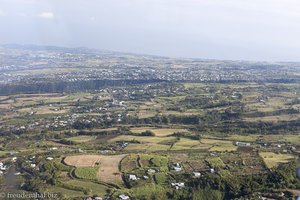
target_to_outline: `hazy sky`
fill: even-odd
[[[101,49],[168,56],[206,58],[227,59],[300,61],[300,0],[295,0],[0,0],[0,43],[43,44],[75,47],[82,46]]]

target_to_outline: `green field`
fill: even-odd
[[[66,139],[77,143],[88,142],[92,140],[96,139],[96,136],[77,136],[69,138]]]
[[[84,196],[84,193],[80,191],[73,190],[67,189],[60,187],[52,186],[47,189],[48,192],[58,193],[62,195],[63,197],[67,198],[71,198],[80,197]]]
[[[225,167],[225,165],[223,161],[218,157],[214,157],[210,158],[207,158],[206,160],[208,163],[212,168],[219,167]]]
[[[259,154],[264,161],[267,167],[270,168],[276,167],[278,164],[282,163],[286,163],[295,158],[296,157],[290,154],[282,154],[270,152],[260,152]]]
[[[129,130],[134,133],[139,133],[144,132],[148,130],[148,131],[152,131],[155,135],[155,136],[159,137],[163,137],[171,135],[174,133],[181,132],[187,132],[187,130],[185,129],[180,129],[164,128],[160,128],[144,127],[140,127],[136,128],[133,128]]]
[[[72,180],[65,182],[70,185],[77,186],[84,188],[89,191],[89,194],[92,195],[105,196],[103,195],[107,194],[107,189],[110,189],[106,186],[101,184],[90,182],[83,181],[79,180]]]
[[[98,168],[96,167],[78,167],[77,169],[76,167],[74,174],[75,172],[75,176],[81,179],[96,180],[97,180],[97,174]]]

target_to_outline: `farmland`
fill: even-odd
[[[119,195],[126,195],[131,199],[237,199],[256,199],[260,197],[278,199],[293,199],[299,191],[299,181],[296,177],[295,170],[299,166],[300,140],[300,69],[297,63],[279,63],[182,59],[146,56],[89,50],[67,49],[37,50],[13,48],[0,48],[0,96],[0,158],[2,166],[0,178],[1,188],[8,188],[11,169],[15,168],[18,179],[15,187],[20,191],[37,192],[57,192],[61,194],[61,199],[82,199],[96,196],[109,199],[119,199]]]
[[[283,163],[290,162],[288,161],[294,158],[294,156],[293,155],[287,154],[278,154],[271,152],[261,152],[260,155],[263,159],[268,168],[272,168],[278,166],[278,164]]]
[[[121,181],[121,176],[119,170],[119,163],[121,160],[125,155],[106,156],[96,155],[81,155],[77,156],[69,156],[64,159],[64,162],[68,165],[78,167],[75,171],[75,174],[80,173],[79,177],[83,176],[84,177],[88,177],[88,179],[92,179],[97,177],[99,180],[110,183],[113,182],[117,182]],[[97,173],[95,169],[90,167],[95,167],[98,166],[99,168]],[[85,171],[83,167],[86,167],[87,171],[88,172],[84,173]],[[80,168],[80,171],[76,170]]]

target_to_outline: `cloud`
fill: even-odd
[[[52,12],[43,12],[39,14],[38,17],[46,19],[53,19],[54,17],[54,13]]]

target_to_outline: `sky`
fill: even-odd
[[[0,0],[0,44],[14,43],[25,44],[52,45],[70,47],[84,47],[125,52],[166,56],[211,59],[243,60],[278,61],[300,61],[300,0],[295,0]]]

